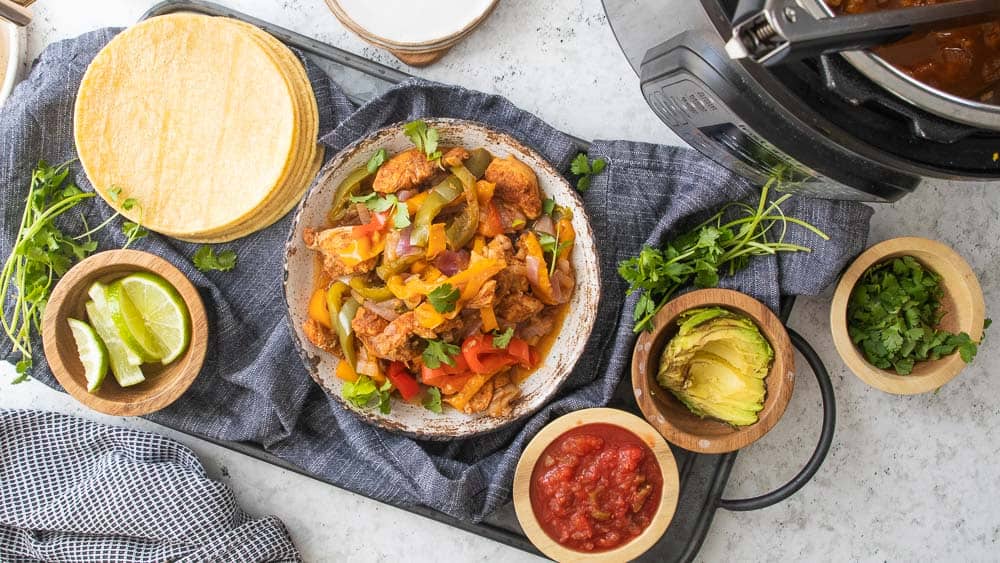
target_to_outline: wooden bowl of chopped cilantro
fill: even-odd
[[[844,274],[836,290],[831,308],[831,328],[835,345],[844,362],[863,381],[885,392],[897,394],[917,394],[935,390],[955,377],[974,359],[986,327],[984,298],[977,277],[965,260],[946,244],[922,238],[909,237],[889,240],[876,245],[861,254]]]

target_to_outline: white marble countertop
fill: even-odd
[[[837,394],[838,430],[832,450],[816,478],[792,498],[770,509],[748,513],[718,512],[699,557],[705,560],[995,560],[1000,552],[1000,505],[997,500],[1000,411],[991,379],[1000,363],[1000,350],[989,342],[974,365],[937,393],[913,397],[890,396],[869,388],[843,367],[830,341],[827,320],[829,295],[799,300],[790,324],[812,342],[829,367]],[[619,138],[677,144],[677,137],[650,112],[638,91],[638,81],[618,49],[598,0],[503,1],[484,27],[431,68],[412,71],[420,76],[502,94],[559,128],[584,138]],[[67,396],[33,382],[2,387],[0,407],[47,409],[166,434],[194,448],[212,476],[232,486],[243,506],[253,514],[275,514],[284,520],[308,561],[351,561],[436,560],[446,553],[451,560],[528,561],[534,556],[343,491],[139,419],[109,418],[85,410]],[[872,242],[902,235],[927,236],[954,245],[980,275],[988,308],[1000,297],[1000,246],[994,235],[1000,195],[979,187],[960,190],[923,190],[897,204],[878,206],[871,233]],[[795,474],[815,447],[821,416],[817,383],[804,369],[787,413],[775,430],[739,455],[725,496],[751,496],[775,488]],[[48,43],[103,26],[131,25],[154,0],[106,0],[96,3],[67,0],[41,0],[35,5],[36,19],[29,29],[29,53],[34,58]],[[234,8],[387,64],[399,66],[389,55],[368,46],[342,28],[320,0],[220,0]],[[393,530],[392,540],[371,532],[376,526]]]

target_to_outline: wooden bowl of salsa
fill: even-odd
[[[543,554],[557,561],[622,561],[636,559],[661,538],[672,519],[676,508],[679,489],[678,471],[672,452],[663,437],[643,419],[623,411],[606,408],[592,408],[569,413],[550,423],[534,437],[522,453],[514,478],[514,501],[517,517],[526,535]]]

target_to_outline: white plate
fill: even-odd
[[[439,130],[442,146],[486,147],[496,157],[514,155],[536,171],[542,192],[572,210],[576,239],[572,259],[577,278],[575,291],[560,333],[540,367],[521,384],[522,395],[513,405],[512,413],[506,417],[492,417],[485,415],[468,415],[446,407],[441,415],[394,398],[390,415],[381,415],[377,409],[357,409],[341,399],[342,381],[334,375],[339,359],[316,348],[304,337],[301,328],[307,317],[307,305],[314,288],[315,253],[305,247],[302,238],[303,228],[322,226],[337,187],[348,173],[364,165],[377,148],[385,148],[391,155],[413,147],[402,131],[401,123],[382,129],[348,147],[329,162],[297,210],[286,247],[284,288],[289,318],[301,356],[311,376],[325,391],[371,424],[424,439],[446,439],[469,436],[490,431],[534,413],[548,402],[569,375],[583,351],[595,322],[600,294],[600,275],[593,235],[586,213],[576,192],[554,168],[538,154],[509,136],[473,122],[441,119],[426,119],[428,125]]]
[[[438,43],[467,31],[487,15],[498,0],[329,0],[336,14],[338,7],[341,13],[337,16],[347,18],[346,26],[352,24],[370,35],[376,42],[406,46]]]
[[[2,105],[9,96],[14,86],[20,78],[25,48],[25,38],[23,29],[16,26],[9,22],[0,20],[0,42],[3,46],[0,52],[0,105]]]

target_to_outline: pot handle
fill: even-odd
[[[834,392],[828,372],[821,359],[808,342],[795,331],[788,329],[788,333],[792,342],[808,363],[818,382],[822,399],[824,414],[819,441],[816,448],[808,462],[802,470],[786,484],[766,494],[744,499],[720,499],[716,506],[732,511],[747,511],[761,509],[779,503],[792,495],[810,481],[820,468],[831,446],[835,430],[836,408]]]

